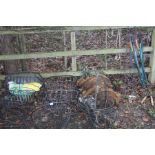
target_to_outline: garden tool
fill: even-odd
[[[141,36],[141,34],[138,35],[138,36],[134,38],[132,35],[130,38],[130,47],[132,51],[134,58],[135,63],[137,68],[140,80],[142,86],[145,87],[147,84],[148,83],[144,67],[144,61],[143,50],[143,46]]]
[[[149,95],[147,95],[142,99],[141,103],[145,103],[143,102],[148,98],[146,97],[150,97],[152,106],[154,106],[154,101],[152,96],[152,92],[148,87],[148,82],[144,67],[144,62],[143,47],[142,38],[140,32],[134,39],[132,35],[130,38],[130,47],[132,51],[134,56],[134,60],[137,67],[140,79],[141,85],[146,88],[147,88],[148,94]]]

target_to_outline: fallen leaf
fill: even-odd
[[[129,114],[130,112],[126,110],[127,111],[124,111],[125,114]]]
[[[148,122],[149,120],[150,119],[146,116],[145,116],[142,118],[144,122]]]
[[[20,122],[22,121],[18,120],[17,119],[16,124],[20,124]]]

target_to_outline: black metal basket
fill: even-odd
[[[67,128],[69,121],[70,123],[70,119],[77,111],[76,106],[77,108],[79,92],[76,88],[75,82],[76,84],[76,79],[73,77],[53,77],[45,80],[45,86],[40,93],[41,93],[43,97],[43,101],[41,101],[40,105],[40,109],[39,109],[33,113],[32,117],[35,123],[37,118],[38,122],[35,124],[36,128],[40,128],[40,126],[43,126],[43,128]]]

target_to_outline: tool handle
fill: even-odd
[[[136,42],[136,48],[139,50],[140,49],[139,44],[137,38],[135,42]]]
[[[130,42],[130,47],[133,52],[133,47],[131,41]]]
[[[153,107],[154,105],[154,103],[153,98],[154,97],[150,96],[151,98],[151,103]]]

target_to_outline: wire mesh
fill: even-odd
[[[71,116],[77,113],[77,108],[79,91],[76,88],[76,84],[75,86],[76,79],[72,77],[59,77],[55,78],[50,78],[45,80],[45,89],[40,92],[43,93],[44,98],[40,106],[41,108],[42,109],[38,110],[42,112],[38,112],[36,111],[33,115],[33,119],[34,121],[38,114],[43,113],[37,118],[40,118],[40,122],[44,121],[43,117],[44,118],[51,119],[48,121],[48,125],[45,122],[46,127],[49,126],[49,124],[51,124],[50,128],[66,128],[69,122]],[[38,125],[36,122],[36,126]]]
[[[26,44],[27,51],[32,52],[37,52],[41,51],[42,52],[55,51],[60,51],[71,50],[70,43],[70,33],[66,32],[65,31],[65,35],[63,32],[52,32],[43,34],[28,35],[30,34],[25,35],[26,40],[25,44]],[[48,58],[46,59],[31,59],[27,61],[27,66],[28,64],[29,71],[36,72],[43,72],[45,69],[48,73],[48,71],[55,72],[66,70],[68,70],[69,67],[70,69],[71,64],[69,61],[65,61],[64,63],[64,58]]]
[[[45,81],[45,89],[40,93],[43,93],[44,98],[38,109],[32,114],[32,117],[35,123],[36,127],[36,128],[40,128],[41,125],[43,128],[74,128],[78,127],[79,128],[108,128],[107,123],[111,124],[108,122],[115,119],[111,118],[110,114],[115,112],[113,111],[115,110],[112,111],[113,106],[113,102],[110,102],[110,98],[108,98],[108,93],[104,92],[100,93],[105,95],[101,95],[102,100],[97,98],[96,100],[94,96],[91,96],[83,98],[79,96],[80,94],[79,90],[76,86],[76,84],[77,78],[71,77],[59,77],[55,78],[50,78]],[[98,102],[100,101],[101,103]]]
[[[78,85],[81,90],[81,95],[79,98],[79,103],[81,108],[87,115],[88,119],[91,124],[92,127],[95,128],[109,128],[111,124],[111,127],[116,118],[115,103],[115,98],[117,98],[117,93],[112,90],[111,88],[111,84],[108,78],[98,73],[94,76],[86,77],[85,79],[83,78],[80,79],[79,82],[77,82]]]

